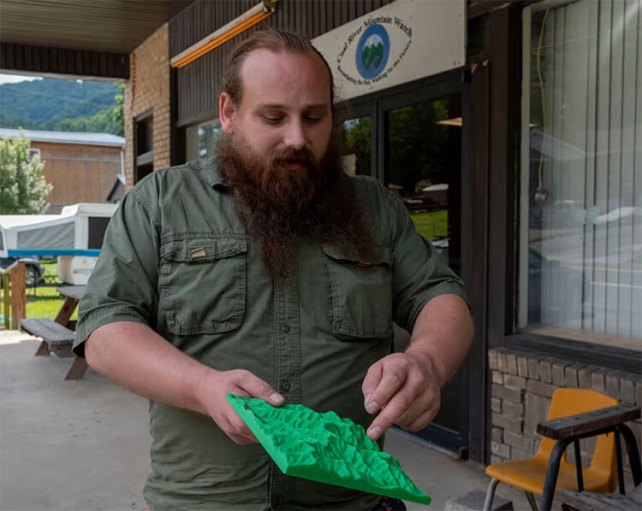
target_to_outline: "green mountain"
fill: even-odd
[[[382,43],[378,43],[378,44],[367,46],[363,49],[362,54],[362,61],[365,68],[369,71],[374,71],[381,63],[383,59],[385,51],[384,47]]]
[[[122,115],[118,115],[117,109],[122,107],[122,100],[117,102],[116,97],[123,93],[117,84],[105,82],[68,80],[45,78],[40,80],[4,84],[0,85],[0,127],[67,131],[104,132],[122,135]]]

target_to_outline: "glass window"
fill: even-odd
[[[371,155],[372,149],[372,120],[370,116],[363,116],[349,119],[344,122],[344,142],[345,154],[343,158],[343,166],[345,171],[350,175],[372,175]]]
[[[574,2],[537,5],[525,11],[522,152],[521,206],[520,327],[535,333],[639,350],[642,346],[642,45],[642,17],[639,1],[581,0]]]
[[[189,127],[186,130],[186,157],[187,161],[203,158],[207,158],[212,156],[218,139],[222,134],[220,123],[218,119]]]

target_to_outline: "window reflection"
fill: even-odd
[[[343,166],[345,171],[350,175],[372,175],[371,155],[372,147],[372,121],[370,116],[363,116],[349,119],[345,121],[343,126],[345,154],[343,158]]]
[[[409,211],[419,233],[428,240],[449,259],[450,264],[457,269],[459,264],[458,249],[458,239],[453,230],[458,228],[459,189],[461,160],[461,115],[459,95],[407,105],[387,112],[387,138],[388,148],[386,181],[389,189],[398,196]]]
[[[203,158],[208,158],[213,155],[217,142],[222,134],[220,123],[218,119],[213,121],[208,121],[204,123],[186,128],[186,157],[187,161]]]

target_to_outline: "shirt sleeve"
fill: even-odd
[[[390,222],[391,242],[393,253],[393,320],[410,333],[421,310],[431,299],[444,294],[454,294],[463,298],[470,307],[463,281],[454,271],[449,268],[444,258],[433,245],[419,234],[403,203],[391,192],[384,190],[385,204]]]
[[[159,240],[160,224],[154,216],[148,201],[143,197],[138,187],[125,196],[110,222],[106,231],[100,256],[88,282],[86,292],[79,305],[79,317],[73,351],[77,356],[84,357],[84,342],[93,331],[104,325],[121,321],[131,321],[155,327],[158,307],[158,282]]]

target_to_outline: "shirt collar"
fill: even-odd
[[[212,156],[212,158],[196,160],[190,164],[196,167],[205,181],[213,188],[218,191],[226,193],[230,192],[232,188],[220,174],[215,162],[215,160]]]

